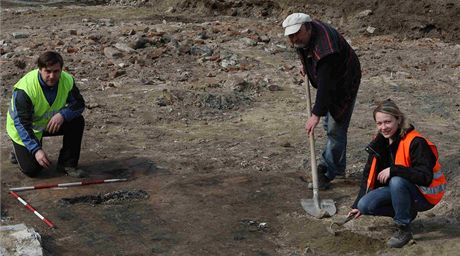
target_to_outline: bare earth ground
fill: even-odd
[[[299,177],[309,173],[308,144],[303,128],[307,116],[305,88],[298,74],[298,60],[282,35],[281,21],[293,7],[283,9],[281,5],[256,5],[250,0],[226,6],[221,1],[178,1],[179,5],[169,5],[163,0],[156,9],[150,5],[129,7],[114,6],[38,5],[23,8],[17,2],[1,9],[1,121],[4,125],[12,85],[32,67],[39,53],[53,49],[63,54],[69,72],[75,76],[79,87],[87,102],[85,134],[80,165],[90,173],[90,178],[129,178],[128,182],[58,189],[21,192],[21,196],[57,225],[57,229],[50,229],[7,194],[10,187],[71,182],[78,180],[47,169],[36,179],[26,178],[7,159],[11,146],[2,124],[1,167],[1,225],[25,223],[41,234],[45,255],[416,255],[455,255],[460,249],[459,178],[457,174],[460,164],[460,94],[460,45],[453,34],[458,34],[458,28],[436,16],[429,19],[434,28],[422,30],[428,23],[418,20],[417,12],[404,18],[401,24],[419,22],[422,27],[393,29],[375,20],[383,6],[310,6],[315,17],[330,22],[344,32],[360,57],[363,71],[363,78],[349,132],[347,180],[334,180],[332,190],[321,193],[321,197],[335,200],[338,211],[336,218],[344,217],[354,200],[366,154],[363,149],[375,132],[371,114],[375,102],[389,98],[394,99],[417,128],[437,145],[449,187],[444,200],[431,211],[421,213],[414,223],[414,241],[402,249],[387,249],[385,243],[392,232],[391,219],[364,217],[347,224],[344,231],[334,236],[325,231],[332,219],[316,219],[307,215],[300,205],[300,199],[313,197]],[[44,138],[44,146],[56,160],[60,145],[59,138]],[[428,9],[441,10],[441,4],[458,11],[458,5],[436,0]],[[316,129],[317,156],[324,142],[324,131]],[[375,16],[358,15],[366,9],[374,10]],[[378,27],[374,33],[365,32],[368,26]],[[23,33],[27,38],[15,38],[18,32]],[[391,1],[379,1],[393,6]]]

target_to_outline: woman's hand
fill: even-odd
[[[354,220],[355,219],[359,218],[362,214],[361,213],[358,209],[352,209],[347,215],[347,217],[352,216],[354,216]]]
[[[390,167],[387,167],[378,174],[377,179],[381,182],[379,183],[385,184],[389,181],[390,175]]]

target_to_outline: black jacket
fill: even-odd
[[[296,48],[305,72],[307,73],[312,86],[317,89],[315,101],[312,111],[312,113],[318,116],[324,116],[329,112],[336,122],[340,122],[344,119],[346,115],[353,106],[357,95],[361,78],[361,69],[359,60],[355,52],[339,32],[327,24],[315,20],[310,23],[312,31],[311,39],[307,48]]]
[[[363,171],[363,174],[360,186],[360,190],[356,199],[352,206],[355,210],[359,201],[367,192],[367,182],[373,157],[377,156],[377,166],[376,168],[377,174],[387,167],[390,167],[390,178],[396,176],[404,178],[417,185],[424,186],[429,186],[433,178],[433,169],[436,163],[436,158],[425,139],[418,137],[414,138],[409,148],[412,167],[406,167],[394,164],[395,155],[401,139],[398,134],[393,143],[389,146],[389,140],[378,134],[376,138],[365,148],[369,155],[368,159]],[[375,182],[374,189],[380,187],[389,185],[387,184],[382,184],[376,178]],[[409,131],[413,130],[412,126]]]

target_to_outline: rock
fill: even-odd
[[[250,46],[256,46],[257,44],[257,42],[256,41],[249,38],[245,38],[247,37],[241,39],[241,40],[245,45]]]
[[[163,54],[166,50],[165,48],[156,48],[158,49],[154,49],[149,53],[147,54],[147,58],[152,59],[156,59],[162,56]]]
[[[99,19],[99,23],[102,25],[108,26],[112,26],[114,25],[112,20],[111,19],[107,19],[103,18],[105,19]]]
[[[2,241],[0,249],[0,255],[30,255],[39,256],[43,255],[43,250],[41,244],[41,237],[33,228],[29,228],[24,224],[16,224],[18,225],[2,226],[0,228],[0,240]]]
[[[13,61],[15,66],[21,69],[24,69],[27,65],[27,63],[25,61],[16,59]]]
[[[280,145],[283,147],[284,147],[288,148],[293,146],[289,143],[291,142],[284,142]]]
[[[231,80],[228,80],[226,81],[224,86],[230,88],[232,88],[230,89],[237,92],[241,92],[243,91],[248,87],[249,83],[242,78],[240,77],[235,77]]]
[[[98,34],[92,34],[87,37],[87,38],[94,41],[99,41],[102,37],[102,35]]]
[[[122,53],[116,49],[112,47],[108,47],[104,48],[104,55],[108,58],[113,59],[117,59],[122,57]]]
[[[126,74],[126,71],[124,70],[117,70],[113,72],[112,72],[111,76],[113,79],[121,76]]]
[[[162,95],[159,97],[158,97],[156,101],[157,105],[162,106],[172,105],[174,102],[175,97],[171,93],[171,92],[165,89],[162,91]]]
[[[9,59],[13,57],[15,55],[14,52],[8,52],[4,54],[1,56],[3,59]]]
[[[270,91],[280,91],[282,90],[280,86],[272,84],[273,85],[269,85],[268,88]]]
[[[209,36],[208,36],[206,31],[202,31],[197,34],[197,38],[203,40],[209,39]]]
[[[139,37],[133,42],[128,45],[130,47],[133,49],[137,50],[138,49],[144,48],[147,46],[145,45],[151,42],[146,38],[144,37]]]
[[[70,35],[77,35],[77,30],[75,29],[70,29],[69,32]]]
[[[190,53],[191,55],[206,56],[212,56],[213,54],[213,49],[207,46],[201,46],[193,45],[190,49]]]
[[[19,39],[28,38],[29,36],[29,34],[25,32],[13,32],[12,34],[15,39]]]
[[[114,46],[116,49],[129,53],[135,52],[135,50],[126,44],[124,43],[116,43]]]
[[[260,37],[260,41],[264,43],[269,43],[270,42],[270,38],[268,36],[264,35]]]
[[[168,13],[172,13],[176,12],[176,9],[173,7],[168,8],[165,12]]]
[[[16,47],[13,51],[16,53],[24,53],[30,51],[30,48],[28,47],[23,46],[20,46]]]
[[[186,40],[180,43],[179,44],[178,51],[183,54],[190,53],[191,49],[192,42],[190,41],[192,40]]]
[[[371,26],[368,26],[366,30],[368,33],[373,34],[375,32],[376,28]]]
[[[74,47],[69,47],[66,49],[67,53],[71,53],[69,54],[75,53],[79,51],[79,49]]]
[[[181,72],[178,77],[178,81],[184,82],[182,81],[187,81],[191,75],[190,72]]]
[[[372,14],[373,12],[372,10],[368,9],[363,11],[362,11],[358,13],[355,17],[359,19],[359,18],[363,18],[368,16]]]

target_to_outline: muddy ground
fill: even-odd
[[[85,112],[86,124],[80,166],[90,173],[90,179],[129,178],[126,182],[57,189],[26,191],[19,194],[58,227],[52,230],[7,194],[10,187],[78,181],[49,169],[34,180],[23,175],[7,160],[11,146],[2,124],[1,165],[1,225],[25,223],[41,234],[45,255],[367,255],[454,255],[460,250],[459,178],[457,174],[460,164],[460,94],[460,51],[458,27],[459,4],[453,1],[406,1],[403,6],[389,1],[361,1],[313,1],[295,6],[292,1],[152,1],[133,1],[127,6],[118,5],[129,1],[113,1],[109,4],[99,5],[101,1],[80,1],[79,6],[64,0],[52,5],[40,0],[26,6],[23,1],[2,1],[1,20],[1,121],[4,125],[12,85],[27,71],[34,68],[38,54],[48,49],[63,53],[67,70],[74,75],[87,104]],[[334,199],[338,210],[336,217],[318,220],[307,215],[300,205],[300,199],[313,197],[300,176],[310,176],[308,140],[303,129],[307,116],[305,87],[298,73],[299,62],[282,34],[281,23],[288,12],[306,10],[315,17],[330,23],[344,33],[361,58],[363,77],[349,132],[347,179],[333,180],[333,189],[320,194],[322,198]],[[438,146],[441,163],[448,179],[448,190],[443,201],[430,211],[421,213],[414,223],[414,242],[402,249],[388,249],[384,244],[392,232],[391,219],[366,216],[347,224],[342,232],[334,236],[325,231],[331,221],[346,214],[355,197],[366,154],[363,150],[375,131],[371,113],[376,102],[388,98],[395,100],[417,128]],[[44,145],[56,162],[60,138],[45,138]],[[324,143],[325,133],[318,127],[316,133],[317,156]]]

